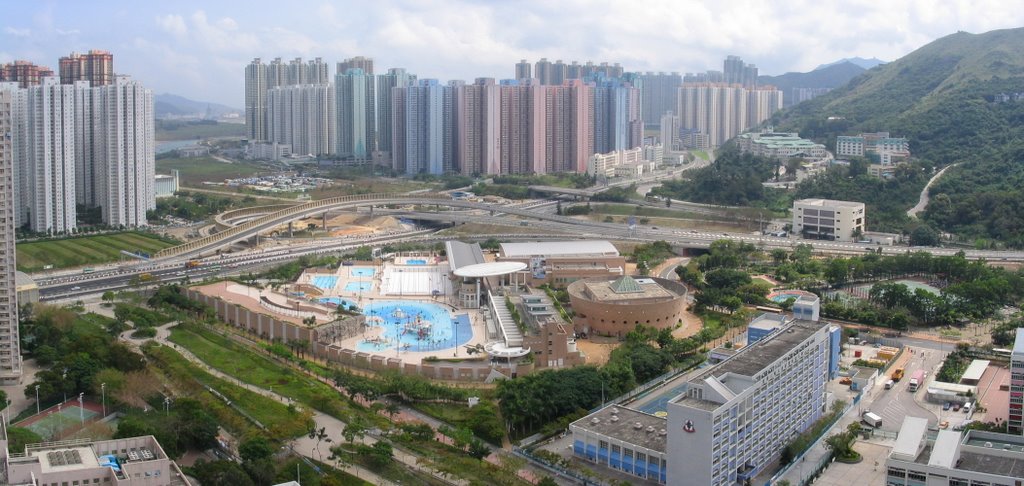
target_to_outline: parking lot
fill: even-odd
[[[906,370],[904,378],[891,389],[885,391],[884,384],[889,377],[879,377],[874,388],[867,393],[861,403],[861,412],[869,410],[882,417],[882,430],[894,432],[898,432],[906,416],[926,418],[933,426],[939,423],[940,404],[930,404],[925,401],[927,384],[932,381],[945,355],[935,350],[923,351],[918,350],[914,352],[905,351],[900,360],[891,370],[901,366]],[[925,382],[915,393],[908,390],[910,375],[920,369],[926,370]]]

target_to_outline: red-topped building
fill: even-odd
[[[113,62],[113,56],[110,52],[99,50],[91,50],[85,54],[72,53],[59,59],[59,72],[61,84],[73,84],[77,81],[89,81],[93,87],[113,84],[114,79]]]
[[[18,82],[20,88],[26,88],[40,84],[43,78],[54,75],[53,70],[43,66],[39,66],[29,61],[19,60],[13,61],[15,62],[0,65],[0,81]]]

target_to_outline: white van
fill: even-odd
[[[962,408],[963,413],[968,413],[971,411],[973,403],[971,402],[967,402]]]
[[[891,389],[892,389],[895,383],[894,380],[890,379],[891,380],[886,381],[884,387],[886,390]]]
[[[863,414],[862,419],[865,423],[871,426],[876,428],[881,427],[882,423],[882,418],[878,415],[868,411]]]

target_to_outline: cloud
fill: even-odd
[[[166,32],[179,37],[183,37],[188,33],[188,29],[182,16],[178,15],[170,14],[168,15],[158,16],[156,19],[157,24]]]
[[[31,30],[28,28],[16,28],[8,26],[3,29],[5,34],[17,37],[29,37],[31,34]]]
[[[78,29],[72,29],[66,30],[60,29],[56,29],[55,31],[58,35],[65,36],[79,35],[82,32]]]

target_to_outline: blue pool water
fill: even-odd
[[[369,292],[372,288],[372,282],[350,282],[345,285],[344,290],[350,292]]]
[[[368,352],[400,349],[404,351],[435,351],[449,349],[466,343],[472,338],[472,331],[468,315],[462,314],[454,317],[445,309],[437,305],[429,303],[405,301],[384,301],[372,303],[362,311],[369,317],[367,324],[371,326],[382,327],[384,330],[379,341],[375,342],[364,340],[357,344],[356,350]]]
[[[349,309],[355,306],[355,304],[346,300],[336,297],[328,297],[319,299],[319,303],[332,304],[338,306],[342,306]]]
[[[317,276],[312,278],[312,284],[316,287],[321,289],[328,290],[333,289],[337,282],[339,277],[333,276]]]
[[[405,262],[406,265],[426,265],[427,261],[424,259],[407,259]]]
[[[354,277],[372,277],[375,273],[375,269],[371,268],[366,268],[359,267],[350,269],[350,275]]]
[[[796,299],[802,296],[798,294],[784,293],[778,293],[780,294],[774,295],[769,299],[777,303],[781,303],[791,298]]]

